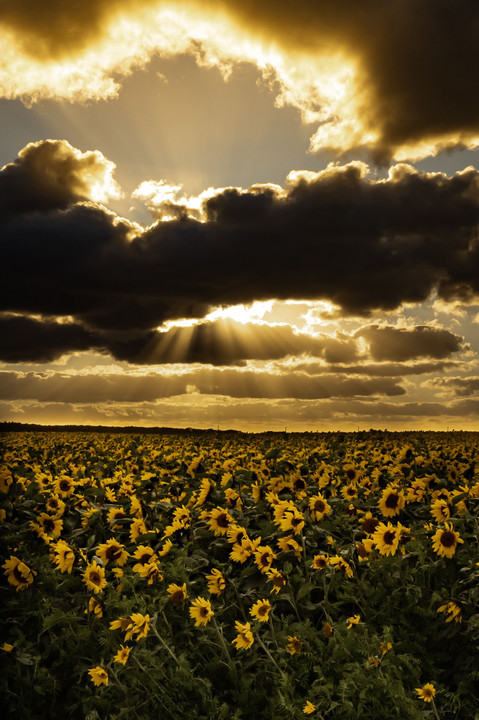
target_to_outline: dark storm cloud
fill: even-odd
[[[270,299],[327,299],[340,306],[344,314],[366,314],[374,309],[393,310],[405,302],[424,302],[436,288],[440,297],[479,292],[479,245],[476,238],[479,215],[479,174],[474,168],[452,176],[418,174],[406,166],[396,166],[387,181],[370,180],[361,164],[330,168],[316,175],[294,176],[284,193],[267,186],[256,186],[245,192],[234,188],[221,191],[205,202],[205,222],[189,219],[157,223],[142,231],[104,208],[89,202],[73,202],[90,167],[78,166],[61,176],[62,191],[48,193],[48,200],[40,201],[42,171],[27,175],[24,205],[17,180],[28,163],[28,152],[18,159],[13,173],[7,165],[0,173],[0,184],[19,200],[0,215],[0,311],[36,315],[71,316],[92,335],[92,347],[108,347],[116,357],[150,362],[145,352],[154,350],[159,339],[160,354],[176,357],[174,344],[168,346],[169,336],[156,335],[154,329],[168,319],[204,316],[212,307]],[[418,356],[427,345],[427,356],[441,358],[458,349],[458,339],[442,330],[400,336],[401,353],[397,358],[392,349],[385,355],[377,348],[374,357],[395,360]],[[192,333],[191,361],[217,356],[220,363],[245,358],[246,345],[233,336],[237,348],[219,350],[210,327],[205,325]],[[288,330],[276,331],[276,339],[265,326],[262,331],[269,357],[282,357],[297,341]],[[324,347],[324,357],[331,363],[354,359],[355,344],[342,338]],[[47,178],[56,172],[57,162],[48,155],[42,169]],[[316,341],[303,339],[303,353]],[[253,356],[265,357],[258,342]],[[100,158],[100,178],[107,161]],[[72,204],[63,207],[69,192]],[[71,148],[72,162],[78,152]],[[390,342],[398,335],[386,334]]]
[[[0,316],[0,359],[6,362],[14,362],[31,361],[50,362],[69,352],[86,350],[94,346],[95,342],[94,336],[80,325],[72,324],[65,324],[52,321],[40,322],[30,318],[15,316]]]
[[[467,141],[469,135],[479,136],[479,95],[474,91],[479,64],[479,7],[475,0],[327,0],[298,0],[293,3],[282,0],[213,0],[192,2],[201,10],[226,12],[249,33],[281,48],[315,57],[342,54],[353,61],[357,67],[360,121],[377,139],[371,142],[376,156],[385,160],[396,148],[439,138],[445,147]],[[52,0],[46,4],[33,0],[2,0],[0,7],[0,24],[7,30],[14,32],[16,40],[26,54],[44,61],[75,56],[94,45],[109,30],[109,21],[147,7],[167,5],[157,0],[85,0],[75,3],[65,0]],[[184,7],[186,3],[169,1],[168,5]]]
[[[279,376],[265,372],[229,370],[200,370],[180,375],[163,376],[153,373],[142,376],[110,373],[102,375],[71,375],[60,373],[23,373],[0,371],[0,400],[27,400],[74,403],[105,402],[142,402],[179,395],[194,391],[203,395],[215,395],[236,398],[271,398],[323,399],[336,397],[387,396],[404,395],[405,391],[396,381],[389,379],[375,379],[347,378],[330,375],[315,377],[293,372]]]
[[[368,343],[371,356],[376,361],[405,361],[423,357],[428,357],[440,359],[445,358],[462,349],[462,338],[446,330],[432,327],[422,326],[411,328],[401,328],[370,326],[357,331],[356,335],[365,339]]]

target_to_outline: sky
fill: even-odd
[[[479,96],[476,89],[479,66],[479,5],[473,0],[262,0],[197,0],[164,2],[160,0],[0,1],[0,420],[47,424],[86,424],[303,431],[375,429],[479,430]]]

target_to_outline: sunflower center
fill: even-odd
[[[398,506],[399,499],[398,495],[394,493],[390,493],[386,499],[385,503],[386,507],[391,508],[389,509],[394,509]]]
[[[348,469],[346,473],[347,476],[349,480],[350,480],[354,479],[356,475],[356,471],[353,469]]]
[[[351,496],[352,497],[356,495],[356,489],[352,487],[348,487],[346,491],[347,495]]]
[[[205,607],[201,607],[199,611],[200,616],[204,618],[208,616],[208,612],[209,612],[207,608]]]
[[[325,505],[323,501],[321,500],[317,500],[314,505],[314,508],[316,512],[320,512],[320,513],[324,512],[325,508]]]
[[[51,532],[54,530],[55,526],[54,522],[50,519],[45,519],[43,523],[44,528],[47,532]]]
[[[258,607],[258,615],[259,615],[263,616],[267,614],[268,610],[268,607],[265,605]]]
[[[394,532],[390,531],[386,531],[384,534],[383,538],[383,542],[388,545],[393,545],[396,537]]]
[[[226,528],[229,526],[228,516],[224,513],[217,516],[216,521],[219,527]]]
[[[451,531],[446,531],[442,533],[441,538],[441,543],[444,547],[449,548],[454,546],[456,542],[456,538],[454,533]]]
[[[95,571],[91,571],[89,577],[90,582],[91,582],[96,585],[100,585],[101,583],[101,577],[99,573]]]
[[[20,584],[25,584],[26,580],[22,573],[20,571],[17,565],[13,570],[13,575],[16,581]]]
[[[62,492],[67,492],[70,488],[70,483],[67,481],[61,481],[60,484],[60,488]]]
[[[109,561],[110,560],[115,560],[120,558],[121,556],[121,548],[118,546],[109,546],[107,549],[105,554]]]
[[[378,519],[372,518],[367,518],[363,523],[363,528],[364,532],[369,533],[367,534],[373,533],[379,523]]]

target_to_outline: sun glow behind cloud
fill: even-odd
[[[33,103],[39,99],[50,98],[72,101],[104,100],[118,95],[122,80],[136,69],[144,66],[157,54],[166,58],[185,53],[193,55],[198,65],[207,68],[217,67],[226,81],[238,63],[253,63],[261,72],[264,80],[276,94],[275,104],[279,107],[290,105],[299,110],[305,123],[321,125],[311,138],[311,149],[316,150],[322,146],[343,147],[347,141],[354,145],[368,142],[373,137],[361,129],[360,114],[357,107],[354,62],[343,54],[315,57],[296,52],[288,52],[273,43],[254,38],[225,15],[193,7],[168,6],[160,2],[157,7],[136,8],[135,13],[113,16],[96,42],[72,57],[48,60],[32,58],[20,47],[14,34],[6,30],[0,39],[0,50],[4,59],[0,73],[0,94],[6,98],[20,98],[26,103]]]

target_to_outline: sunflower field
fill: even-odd
[[[102,720],[140,720],[192,718],[203,720],[286,720],[308,716],[322,720],[406,719],[479,720],[479,435],[474,433],[268,433],[253,435],[231,432],[121,433],[37,431],[4,433],[0,474],[1,616],[0,637],[1,695],[9,717]]]

